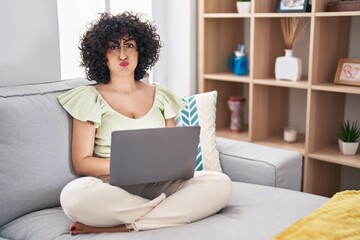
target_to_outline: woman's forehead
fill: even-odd
[[[125,36],[122,36],[116,40],[114,40],[116,39],[109,41],[113,43],[117,43],[121,44],[119,43],[124,42],[134,41],[136,42],[134,38],[128,35],[123,35]]]

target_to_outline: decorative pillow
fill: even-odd
[[[208,92],[185,97],[182,99],[186,104],[185,108],[176,116],[176,120],[177,126],[201,126],[200,135],[200,141],[198,147],[198,154],[196,160],[196,165],[195,169],[198,171],[205,170],[222,171],[219,158],[219,153],[216,147],[215,123],[216,117],[216,109],[217,91],[211,91],[213,92]]]

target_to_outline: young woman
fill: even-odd
[[[115,130],[175,126],[174,116],[184,107],[183,102],[160,84],[149,84],[140,80],[147,76],[147,72],[158,60],[161,44],[155,28],[149,21],[142,20],[140,15],[126,12],[120,15],[113,16],[107,13],[101,15],[100,19],[92,24],[81,40],[82,66],[86,69],[87,78],[98,83],[94,86],[83,86],[71,90],[59,97],[59,102],[73,116],[72,149],[72,161],[75,172],[82,177],[67,184],[62,191],[60,201],[65,213],[73,222],[70,226],[70,234],[105,232],[136,231],[183,225],[206,217],[217,212],[227,204],[231,195],[231,180],[223,173],[206,171],[196,172],[194,178],[186,181],[174,181],[127,186],[120,188],[108,184],[111,132]]]

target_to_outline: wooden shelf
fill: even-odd
[[[204,79],[213,80],[225,81],[236,82],[240,82],[249,83],[250,81],[250,77],[248,76],[238,76],[234,74],[229,72],[230,73],[220,73],[208,74],[204,74]]]
[[[340,151],[338,146],[333,146],[331,147],[326,147],[322,149],[316,151],[312,153],[309,153],[309,158],[310,158],[326,162],[328,162],[342,165],[356,168],[360,168],[360,157],[359,153],[356,155],[351,156],[349,155],[343,155]]]
[[[254,16],[256,18],[276,18],[293,17],[298,17],[303,18],[310,17],[313,15],[310,13],[255,13]]]
[[[360,52],[349,50],[355,43],[360,42],[359,35],[352,32],[359,28],[360,11],[338,12],[325,12],[326,4],[333,0],[312,0],[312,11],[303,13],[275,13],[275,1],[251,0],[252,8],[251,13],[243,14],[236,13],[236,0],[198,0],[198,80],[199,92],[218,90],[217,113],[217,136],[274,147],[298,151],[304,156],[303,185],[306,192],[328,196],[340,190],[341,174],[341,165],[360,169],[360,156],[345,156],[340,153],[337,146],[336,132],[339,122],[350,116],[360,123],[359,114],[347,113],[359,108],[357,100],[360,96],[360,87],[332,84],[339,58],[360,58]],[[296,82],[274,79],[276,57],[283,56],[285,47],[280,19],[286,17],[299,17],[300,21],[309,23],[294,46],[294,55],[302,60],[302,79]],[[230,116],[227,106],[227,98],[233,95],[246,97],[246,121],[248,125],[245,132],[235,133],[227,129]],[[249,64],[249,76],[237,76],[229,72],[227,66],[227,59],[234,51],[238,43],[245,43]],[[283,141],[282,131],[287,126],[295,126],[302,133],[294,144]]]
[[[334,17],[351,16],[360,16],[360,11],[347,11],[345,12],[319,12],[315,13],[315,16],[318,17]]]
[[[298,134],[296,142],[292,143],[285,142],[282,137],[283,136],[274,137],[270,137],[263,140],[258,141],[254,141],[254,143],[268,146],[273,147],[291,150],[297,151],[301,153],[303,155],[305,155],[305,135],[301,134]]]
[[[216,135],[219,137],[227,138],[244,141],[249,141],[249,135],[248,131],[236,132],[231,131],[228,129],[220,129],[216,130]]]
[[[251,16],[251,14],[247,14],[231,13],[205,13],[204,16],[204,18],[250,18]]]
[[[282,80],[270,79],[255,79],[253,80],[254,84],[264,85],[273,86],[285,87],[292,88],[307,89],[309,85],[307,80],[303,80],[295,82],[291,81]]]
[[[360,94],[360,87],[355,87],[343,85],[338,85],[331,83],[324,83],[322,84],[313,85],[310,89],[323,91],[334,92],[347,93]]]

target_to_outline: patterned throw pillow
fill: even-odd
[[[177,126],[201,126],[200,135],[200,141],[198,147],[198,154],[196,160],[196,165],[195,169],[198,171],[205,170],[222,171],[219,158],[219,153],[216,147],[215,122],[216,118],[216,106],[217,94],[216,90],[211,92],[208,92],[185,97],[182,99],[186,104],[185,108],[177,115],[176,120]]]

